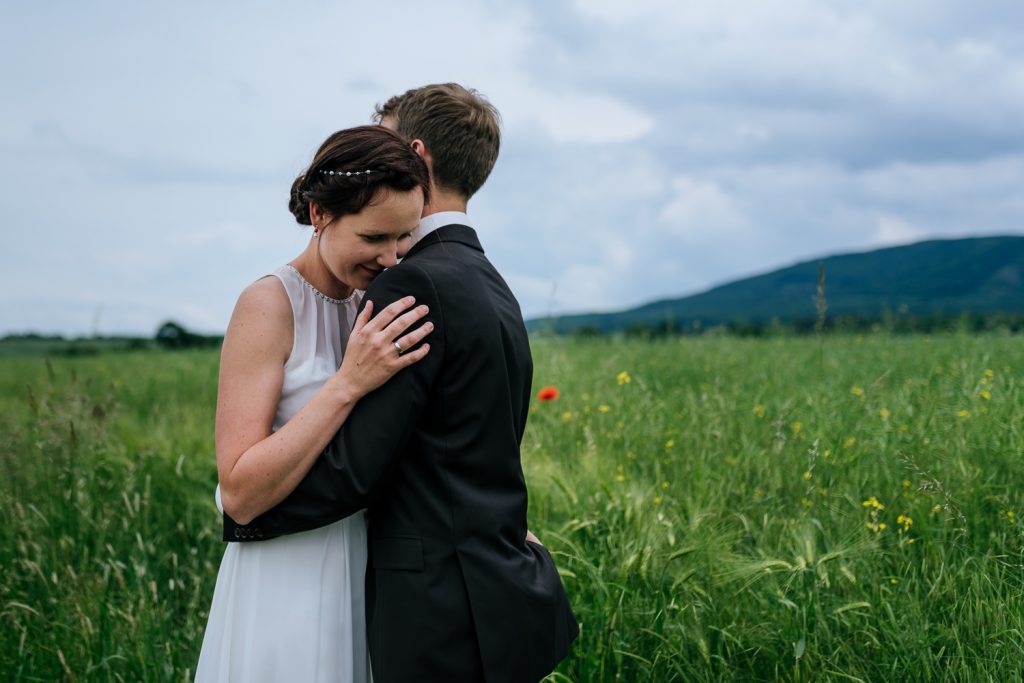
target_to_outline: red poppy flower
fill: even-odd
[[[560,394],[558,389],[553,386],[544,386],[538,393],[537,398],[541,401],[550,401],[558,398]]]

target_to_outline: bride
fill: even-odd
[[[429,184],[425,163],[400,136],[381,126],[363,126],[334,133],[323,143],[307,170],[293,182],[289,207],[300,224],[312,225],[313,237],[296,259],[250,285],[240,296],[227,329],[221,359],[216,419],[218,507],[243,524],[282,501],[299,483],[360,398],[427,354],[430,323],[412,328],[428,311],[408,297],[374,315],[370,304],[357,316],[361,293],[383,269],[394,265],[410,246],[410,233],[418,224]],[[195,681],[289,681],[361,683],[370,679],[363,598],[367,540],[364,512],[325,527],[258,543],[229,543],[220,566]]]

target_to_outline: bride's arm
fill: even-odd
[[[272,426],[284,379],[284,365],[292,348],[293,324],[291,308],[283,288],[275,278],[263,278],[246,289],[238,300],[226,333],[221,359],[216,418],[216,444],[218,472],[223,506],[229,516],[244,523],[279,503],[297,486],[361,397],[389,379],[395,372],[421,359],[429,349],[427,345],[399,356],[393,344],[397,338],[404,349],[414,347],[431,329],[424,325],[402,337],[402,333],[426,313],[423,306],[399,315],[413,303],[411,297],[394,303],[371,321],[372,307],[368,305],[358,317],[340,368],[283,427],[272,433]]]

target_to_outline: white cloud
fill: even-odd
[[[877,219],[874,241],[880,245],[888,246],[912,243],[927,235],[926,231],[897,216],[885,215],[879,215]]]
[[[604,94],[597,93],[545,92],[534,89],[525,89],[516,96],[509,98],[510,104],[506,111],[505,118],[512,125],[535,122],[540,124],[554,143],[613,144],[634,142],[649,133],[654,128],[654,121],[651,117],[626,103]]]
[[[692,241],[702,236],[717,235],[723,238],[730,239],[744,232],[749,225],[738,202],[720,187],[712,182],[704,182],[685,177],[680,177],[673,180],[672,187],[672,198],[659,214],[659,218],[668,228],[670,233]]]
[[[423,83],[454,80],[482,90],[504,113],[505,141],[495,174],[470,206],[489,256],[507,277],[529,316],[593,308],[612,309],[697,289],[809,257],[920,237],[1024,232],[1024,45],[1018,37],[1024,5],[988,0],[965,5],[948,0],[825,2],[814,0],[655,0],[509,4],[488,0],[394,1],[382,22],[379,7],[367,4],[312,2],[250,5],[7,3],[0,10],[0,68],[9,95],[0,111],[0,213],[5,217],[5,248],[0,256],[0,334],[16,328],[88,333],[99,306],[103,330],[149,333],[167,316],[200,329],[222,328],[241,287],[299,252],[307,237],[284,208],[290,182],[329,131],[367,121],[375,103]]]

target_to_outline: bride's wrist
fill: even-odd
[[[342,407],[346,405],[353,404],[361,397],[361,394],[355,386],[341,374],[333,376],[324,386],[334,402],[338,402],[338,407]]]

